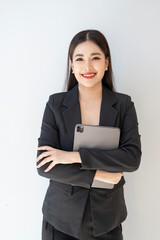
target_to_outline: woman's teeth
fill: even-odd
[[[93,76],[97,73],[87,75],[81,74],[84,76]]]

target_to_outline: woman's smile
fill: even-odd
[[[97,73],[84,73],[86,74],[82,74],[82,78],[83,77],[88,79],[89,77],[89,79],[94,77],[96,74]]]

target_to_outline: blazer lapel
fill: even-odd
[[[64,120],[66,128],[66,130],[73,144],[74,139],[74,135],[75,125],[77,124],[81,124],[81,112],[79,100],[78,85],[77,83],[77,85],[67,92],[63,101],[63,106],[65,106],[65,110],[62,113]],[[99,126],[110,126],[114,127],[116,122],[117,116],[118,115],[117,110],[112,106],[118,101],[113,92],[103,85],[102,92],[102,100],[101,104],[100,117]]]
[[[102,92],[102,99],[100,115],[100,120],[99,125],[102,126],[109,126],[114,127],[116,123],[116,121],[118,114],[117,110],[114,108],[114,104],[118,102],[118,100],[115,96],[114,92],[113,92],[107,88],[107,87],[103,85]]]
[[[63,103],[64,106],[67,107],[62,113],[63,115],[64,121],[66,128],[66,130],[70,138],[72,143],[73,143],[74,137],[74,133],[75,125],[79,123],[81,123],[81,116],[80,105],[78,95],[78,83],[76,86],[71,89],[71,90],[66,93]]]

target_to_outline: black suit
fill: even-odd
[[[97,236],[103,233],[111,230],[117,226],[126,219],[127,211],[124,197],[123,186],[125,181],[123,176],[119,183],[115,185],[113,189],[107,189],[91,188],[92,183],[96,170],[99,169],[110,172],[131,172],[137,170],[140,164],[141,152],[141,147],[140,136],[138,130],[138,122],[134,104],[131,100],[130,96],[121,93],[113,92],[103,85],[102,100],[99,125],[117,127],[121,128],[120,144],[118,149],[112,150],[107,150],[89,149],[81,148],[79,151],[82,163],[66,164],[58,164],[48,172],[43,171],[51,164],[48,163],[38,169],[38,174],[51,180],[45,197],[42,210],[45,219],[59,230],[67,234],[78,238],[82,217],[89,190],[91,195],[91,199],[92,213],[94,225],[94,235]],[[50,96],[45,109],[42,122],[40,138],[38,138],[38,146],[42,146],[47,145],[56,148],[68,151],[73,151],[74,129],[76,124],[81,122],[81,115],[78,94],[78,84],[73,89],[67,92],[55,93]],[[42,153],[39,149],[36,156]]]

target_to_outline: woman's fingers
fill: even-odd
[[[52,153],[52,151],[47,151],[45,152],[44,152],[38,156],[38,158],[36,159],[36,163],[37,162],[43,158],[51,155]]]
[[[37,162],[42,159],[42,160],[38,166],[36,167],[38,168],[42,166],[48,162],[54,160],[54,164],[53,162],[51,166],[50,164],[50,168],[47,168],[46,171],[48,171],[52,168],[57,164],[70,164],[74,163],[73,160],[74,160],[73,153],[66,151],[50,147],[51,146],[42,146],[37,148],[39,149],[37,150],[47,150],[42,153],[37,157],[36,162]]]
[[[53,168],[56,164],[56,162],[52,162],[44,172],[47,172]]]
[[[56,149],[55,148],[48,146],[41,146],[36,149],[41,150],[48,150],[39,155],[37,159],[36,158],[36,162],[37,162],[43,158],[48,156],[52,154],[50,153],[54,152],[52,151]]]
[[[53,161],[53,157],[47,157],[49,158],[45,158],[37,167],[38,168],[51,161]]]

